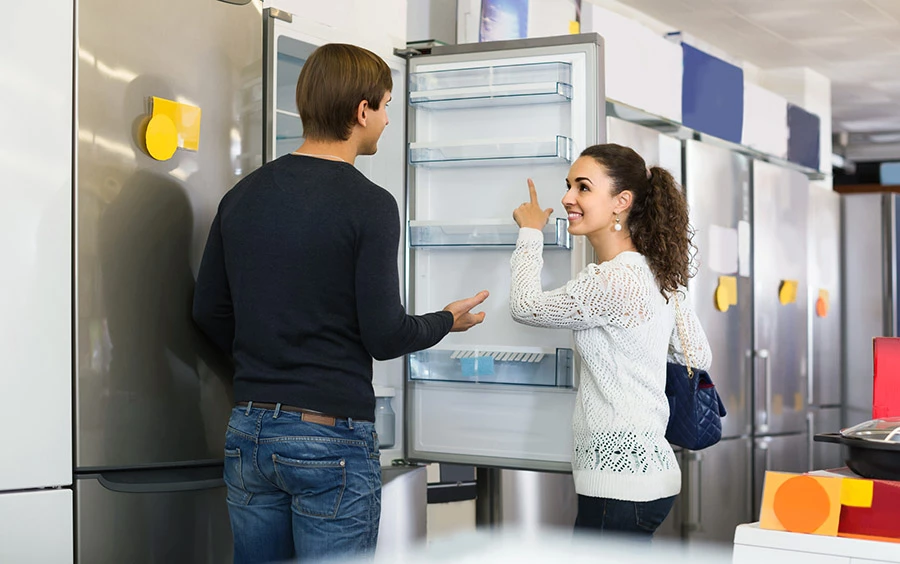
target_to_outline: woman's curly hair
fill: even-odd
[[[643,158],[631,148],[615,144],[602,144],[589,147],[582,152],[581,156],[592,158],[605,169],[612,182],[614,195],[627,190],[633,194],[631,207],[628,211],[625,223],[636,250],[646,258],[655,276],[662,295],[667,298],[681,287],[686,286],[688,279],[694,275],[693,260],[696,250],[692,242],[694,232],[689,222],[687,202],[681,188],[668,170],[657,166],[648,168]]]

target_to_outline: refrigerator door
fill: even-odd
[[[843,367],[841,267],[841,197],[838,193],[813,185],[810,187],[809,238],[809,325],[811,337],[810,374],[808,389],[808,403],[813,406],[840,406],[842,402],[842,371]]]
[[[842,196],[842,248],[844,260],[843,277],[845,357],[846,386],[844,390],[845,412],[842,420],[843,426],[850,426],[872,419],[874,365],[872,339],[877,336],[896,336],[892,313],[897,303],[895,292],[898,247],[895,229],[898,224],[896,217],[897,196],[881,194],[849,194]]]
[[[222,465],[185,469],[122,471],[78,476],[75,483],[75,494],[78,525],[76,547],[77,561],[102,564],[127,562],[136,564],[162,562],[177,564],[207,563],[212,564],[232,562],[232,539],[227,507]]]
[[[754,520],[751,498],[752,488],[752,438],[738,438],[724,440],[701,452],[688,451],[684,453],[683,478],[684,488],[681,496],[684,509],[683,535],[692,542],[702,542],[732,543],[736,526]]]
[[[807,231],[809,180],[800,173],[756,160],[753,164],[753,242],[755,381],[756,435],[805,431],[806,421],[808,362],[808,336]]]
[[[758,519],[766,471],[801,473],[809,471],[809,445],[807,433],[787,435],[762,437],[754,439],[753,478],[753,517]]]
[[[69,564],[74,562],[73,541],[73,497],[71,489],[50,490],[0,494],[0,562],[9,563],[40,563]]]
[[[810,424],[811,432],[809,439],[811,458],[811,469],[816,470],[839,468],[845,465],[842,453],[843,447],[837,444],[813,441],[813,435],[821,433],[837,433],[841,428],[841,407],[832,407],[830,408],[815,408],[810,411]]]
[[[206,459],[221,459],[226,421],[231,409],[231,370],[223,356],[196,328],[190,316],[194,278],[221,195],[260,163],[259,92],[261,71],[261,27],[259,11],[251,4],[241,6],[214,0],[140,2],[123,11],[107,0],[78,0],[77,201],[77,254],[76,465],[81,468],[131,467]],[[198,151],[178,149],[169,160],[155,160],[145,151],[144,130],[152,112],[151,96],[201,108]]]
[[[0,427],[8,431],[3,441],[4,457],[0,465],[0,491],[67,485],[72,481],[72,316],[72,203],[73,13],[71,1],[54,0],[41,6],[40,23],[36,23],[34,7],[24,3],[5,4],[0,26],[3,45],[0,57],[4,85],[0,90],[0,121],[3,125],[0,148],[3,175],[0,223],[0,389],[5,406],[0,411]],[[0,561],[16,561],[2,558],[4,550],[0,541]]]
[[[749,435],[752,431],[751,405],[753,288],[751,278],[751,241],[749,163],[747,158],[732,151],[690,140],[685,143],[685,175],[684,186],[690,210],[691,223],[695,230],[693,241],[698,250],[697,272],[689,284],[694,306],[711,347],[713,363],[709,372],[727,408],[727,415],[723,420],[723,438]],[[737,293],[729,299],[724,294],[734,289]]]
[[[298,76],[307,58],[320,45],[333,42],[359,44],[354,36],[343,30],[327,27],[278,9],[269,8],[263,11],[263,51],[264,55],[262,88],[264,135],[264,161],[268,162],[298,149],[304,141],[301,121],[296,104],[295,92]],[[390,67],[393,81],[392,101],[389,111],[390,124],[383,132],[376,155],[358,157],[354,165],[371,180],[391,193],[397,201],[400,209],[400,220],[404,233],[406,224],[405,205],[406,114],[404,104],[406,97],[407,61],[390,53],[378,52]],[[404,364],[402,358],[388,361],[374,361],[373,376],[376,394],[385,393],[393,394],[389,401],[395,415],[394,437],[403,437],[404,407]],[[392,448],[382,448],[382,461],[389,466],[391,460],[403,458],[402,440],[397,439]],[[398,251],[398,266],[401,281],[405,279],[405,245],[402,241]]]
[[[570,163],[583,148],[605,140],[605,127],[601,39],[596,34],[437,48],[430,55],[410,59],[409,170],[409,308],[414,315],[439,310],[450,302],[488,288],[492,295],[483,306],[486,322],[465,333],[452,333],[431,350],[410,355],[407,388],[407,456],[412,459],[526,470],[569,471],[572,447],[571,418],[575,397],[577,368],[571,331],[529,328],[513,321],[509,314],[509,258],[519,231],[510,216],[513,209],[528,198],[526,178],[534,178],[541,204],[556,210],[545,231],[543,283],[546,290],[562,286],[590,260],[590,248],[582,238],[567,234],[564,210],[559,203]]]

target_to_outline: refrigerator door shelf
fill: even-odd
[[[425,143],[410,143],[409,159],[410,165],[423,166],[451,166],[458,163],[469,165],[488,165],[505,164],[511,161],[521,165],[554,164],[571,163],[574,150],[572,138],[561,136],[550,139],[512,140],[508,139],[489,142],[482,140],[478,142],[441,145]]]
[[[413,107],[432,109],[469,108],[486,106],[568,102],[573,96],[571,64],[563,62],[545,62],[539,63],[489,66],[420,72],[410,74],[410,103]]]
[[[557,82],[508,85],[487,87],[461,88],[452,88],[423,92],[410,93],[410,104],[416,108],[434,110],[457,109],[504,105],[525,105],[563,103],[570,101],[572,97],[572,85]]]
[[[515,223],[504,219],[484,219],[471,221],[449,222],[438,220],[409,221],[409,243],[411,247],[514,247],[518,238],[519,228]],[[568,232],[568,221],[564,218],[558,218],[546,225],[543,230],[545,247],[551,249],[571,249],[572,237]]]
[[[574,354],[571,349],[559,348],[554,350],[531,347],[491,347],[481,348],[462,347],[453,349],[438,349],[434,348],[409,355],[410,379],[451,382],[483,383],[572,388],[574,381]]]

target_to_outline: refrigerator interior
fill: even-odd
[[[605,127],[597,100],[603,100],[602,79],[596,74],[603,57],[594,35],[495,44],[496,51],[442,49],[410,60],[408,223],[409,247],[408,295],[410,312],[419,314],[442,309],[446,304],[488,288],[492,295],[480,310],[486,311],[485,323],[465,333],[453,333],[432,349],[409,355],[407,454],[410,459],[539,470],[568,470],[571,453],[570,413],[573,407],[576,369],[571,331],[529,328],[513,321],[508,313],[509,259],[518,231],[510,216],[513,209],[528,198],[526,178],[534,178],[542,205],[555,210],[545,230],[543,288],[559,288],[584,266],[585,242],[567,235],[561,203],[569,166],[581,149],[602,140]]]
[[[809,191],[807,178],[802,173],[755,160],[752,167],[753,191],[753,282],[755,373],[755,432],[756,436],[806,431],[808,359],[808,336],[807,231]]]

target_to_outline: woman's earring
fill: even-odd
[[[615,220],[614,231],[618,231],[617,232],[622,230],[622,227],[620,223],[619,214],[614,214],[616,215]]]

